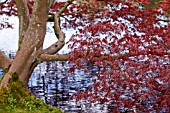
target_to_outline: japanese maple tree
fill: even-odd
[[[27,88],[28,81],[34,68],[40,63],[44,61],[63,60],[69,60],[75,64],[69,71],[74,71],[75,68],[82,68],[88,70],[86,63],[88,62],[93,66],[97,67],[97,78],[93,86],[85,92],[75,94],[70,98],[78,101],[84,99],[97,104],[106,104],[111,107],[113,112],[169,112],[170,100],[169,90],[170,80],[170,19],[170,0],[74,0],[69,0],[66,2],[60,2],[49,0],[34,1],[30,0],[11,0],[0,4],[1,11],[0,14],[15,15],[19,17],[20,26],[19,31],[19,48],[15,57],[13,60],[9,59],[0,51],[0,67],[9,70],[4,76],[0,85],[0,87],[7,87],[8,82],[13,73],[17,73],[20,79]],[[48,21],[54,21],[54,30],[58,41],[46,49],[42,49],[45,35],[46,25]],[[68,55],[62,55],[56,54],[63,46],[65,43],[65,35],[61,28],[71,28],[76,30],[76,34],[72,36],[69,42],[69,47],[73,51]],[[60,25],[60,18],[65,20]]]
[[[79,25],[77,33],[78,34],[72,35],[70,47],[73,51],[71,56],[72,60],[75,64],[75,68],[86,68],[84,61],[92,62],[94,66],[98,66],[98,78],[90,89],[83,93],[79,93],[70,97],[77,100],[82,99],[88,100],[97,104],[108,104],[113,111],[114,112],[169,112],[170,100],[169,89],[170,81],[170,20],[169,22],[170,1],[166,0],[164,1],[144,0],[138,1],[133,0],[129,1],[113,0],[104,0],[99,2],[95,1],[88,2],[84,1],[79,4],[74,4],[75,6],[70,8],[70,10],[81,8],[80,13],[73,13],[72,20],[74,24]],[[78,16],[80,20],[76,20]]]

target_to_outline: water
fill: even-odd
[[[91,105],[88,101],[84,101],[80,103],[76,103],[75,99],[74,101],[68,98],[73,94],[78,92],[82,92],[90,88],[93,84],[95,79],[96,73],[97,72],[96,67],[91,66],[87,67],[89,68],[88,72],[81,69],[81,70],[76,69],[74,72],[70,72],[69,69],[70,65],[65,61],[55,61],[53,62],[44,62],[38,65],[33,72],[28,84],[29,88],[36,97],[44,100],[44,102],[52,106],[56,106],[60,108],[66,113],[106,113],[107,111],[107,106],[100,106],[102,105],[95,106]],[[11,51],[7,52],[4,53],[11,58],[15,57],[15,52]],[[2,75],[2,70],[0,70],[0,75]]]
[[[95,106],[91,104],[87,101],[83,101],[79,103],[76,103],[75,100],[69,100],[69,97],[73,94],[77,92],[85,91],[86,90],[91,86],[92,86],[95,79],[96,71],[97,71],[95,67],[91,66],[88,67],[90,71],[86,72],[83,70],[76,70],[73,72],[69,72],[69,67],[68,62],[65,62],[58,61],[54,62],[45,62],[41,64],[38,65],[35,69],[30,79],[29,83],[29,87],[36,96],[36,97],[41,98],[45,101],[44,102],[50,105],[60,107],[64,112],[69,113],[105,113],[109,112],[108,109],[107,105],[103,105],[97,104],[99,105]],[[17,50],[18,30],[17,28],[16,28],[18,24],[15,24],[19,21],[14,19],[14,21],[16,21],[14,25],[14,29],[10,29],[0,30],[0,50],[8,50],[4,53],[11,58],[15,57],[15,52],[12,52]],[[54,43],[57,39],[54,35],[54,33],[52,29],[52,23],[48,23],[47,32],[46,38],[45,39],[44,48],[48,47],[50,44]],[[63,50],[59,52],[65,53],[67,51],[67,47],[65,46]],[[69,37],[71,32],[69,30],[66,32],[66,36]],[[0,68],[0,75],[2,74],[2,70]],[[70,38],[66,38],[67,40]]]
[[[19,22],[17,17],[11,16],[13,17],[9,17],[2,15],[0,15],[0,22],[4,23],[5,22],[9,22],[11,25],[12,23],[13,29],[10,28],[6,29],[0,29],[0,50],[12,51],[16,51],[18,48],[18,43],[19,31],[18,27],[19,29]],[[53,30],[54,23],[50,22],[47,23],[47,24],[45,40],[44,41],[43,48],[47,48],[48,47],[52,44],[56,42],[58,40],[56,36],[55,37],[54,28]],[[64,29],[63,31],[65,32],[66,36],[66,37],[65,41],[67,42],[70,38],[73,33],[74,33],[76,32],[72,29]],[[70,52],[70,51],[67,46],[66,44],[59,52],[60,53],[66,53]]]
[[[91,79],[92,74],[91,76],[92,71],[86,72],[83,70],[75,70],[75,72],[69,72],[69,66],[67,62],[55,61],[57,62],[50,62],[52,63],[47,62],[40,64],[35,70],[31,78],[30,77],[29,87],[35,95],[39,98],[43,98],[47,104],[60,107],[63,111],[71,113],[74,112],[86,112],[86,111],[91,108],[87,108],[85,109],[84,107],[89,105],[91,104],[87,102],[82,104],[76,104],[74,100],[70,100],[69,102],[69,97],[73,94],[77,92],[81,92],[87,90],[93,83],[93,79]]]
[[[73,100],[69,100],[69,97],[74,93],[87,90],[93,83],[94,78],[91,76],[96,74],[93,68],[94,67],[89,67],[92,69],[87,72],[83,70],[75,70],[75,72],[69,72],[69,66],[67,62],[61,62],[57,61],[59,62],[55,62],[49,63],[50,62],[45,62],[37,66],[34,71],[30,79],[29,83],[29,87],[36,96],[36,97],[41,98],[48,104],[53,106],[57,106],[61,108],[64,111],[70,113],[79,113],[77,112],[86,113],[105,113],[106,111],[106,107],[96,106],[97,107],[91,106],[89,105],[91,104],[85,101],[79,104],[77,103]],[[16,17],[9,18],[6,20],[4,16],[0,16],[0,21],[8,21],[9,22],[13,24],[13,29],[6,29],[0,30],[0,50],[4,50],[5,54],[11,58],[15,57],[15,51],[17,50],[18,42],[18,18]],[[55,35],[52,26],[53,28],[53,23],[47,23],[47,31],[44,43],[44,47],[42,48],[46,48],[56,41],[57,41],[57,39]],[[64,31],[66,34],[66,41],[68,41],[70,36],[75,32],[73,31],[68,29]],[[69,51],[66,44],[66,46],[58,53],[68,53]],[[3,73],[1,69],[0,70],[0,76]],[[102,107],[102,111],[100,110]]]

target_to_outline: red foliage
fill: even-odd
[[[150,0],[83,0],[74,2],[65,11],[63,15],[69,20],[63,24],[66,28],[70,23],[78,32],[71,37],[70,42],[72,42],[69,46],[72,50],[72,61],[76,65],[69,70],[74,71],[75,68],[87,68],[84,64],[85,59],[93,65],[98,67],[98,78],[92,87],[88,91],[75,94],[70,98],[78,100],[83,99],[93,102],[97,102],[101,104],[107,103],[114,112],[148,112],[169,112],[170,100],[169,91],[170,93],[170,47],[170,25],[168,21],[170,12],[170,1],[168,0]],[[6,4],[8,5],[2,4],[0,6],[1,9],[0,14],[16,15],[15,3],[12,1]],[[58,11],[64,3],[62,2],[54,2],[51,6],[50,12]],[[8,12],[4,11],[3,8],[9,8]],[[31,1],[30,5],[34,5]],[[155,7],[152,7],[153,3]],[[31,8],[30,13],[31,15]]]
[[[170,23],[161,21],[160,17],[167,19],[169,18],[169,0],[164,0],[156,2],[156,8],[148,7],[142,7],[151,3],[151,0],[139,0],[140,4],[134,3],[138,0],[124,2],[119,0],[106,0],[106,2],[102,1],[95,1],[88,4],[74,4],[73,7],[79,8],[84,13],[79,13],[72,16],[72,18],[79,29],[78,28],[77,34],[73,35],[71,41],[74,43],[69,46],[72,50],[72,58],[77,67],[83,67],[80,62],[80,58],[86,59],[90,62],[93,62],[95,66],[101,67],[98,71],[98,78],[92,87],[84,93],[81,93],[81,98],[80,98],[78,93],[71,98],[87,99],[92,102],[106,103],[113,108],[113,112],[135,112],[135,110],[138,112],[168,112],[170,104],[169,88],[170,64]]]

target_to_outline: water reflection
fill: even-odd
[[[73,94],[77,92],[81,92],[86,90],[93,84],[94,80],[95,79],[91,79],[92,73],[95,74],[94,71],[93,67],[91,67],[91,69],[92,71],[85,72],[84,70],[76,70],[73,72],[69,72],[69,67],[68,62],[58,61],[54,61],[56,62],[45,62],[37,66],[30,79],[29,83],[29,87],[32,91],[38,98],[42,98],[47,104],[60,107],[63,111],[71,113],[75,113],[82,112],[80,113],[87,112],[87,111],[92,113],[92,110],[89,103],[85,101],[81,103],[77,103],[73,100],[69,100],[69,97]],[[93,108],[93,112],[95,113],[95,111]]]
[[[99,106],[101,105],[95,106],[91,105],[88,101],[84,101],[80,103],[76,103],[75,100],[69,100],[69,97],[73,94],[77,92],[79,92],[87,90],[94,82],[95,78],[94,78],[97,72],[97,68],[94,66],[89,66],[89,71],[79,70],[77,69],[73,72],[69,72],[69,67],[68,62],[60,61],[57,61],[53,62],[44,62],[38,65],[33,72],[29,82],[29,87],[36,96],[36,97],[41,98],[48,104],[53,106],[57,106],[67,113],[106,113],[107,111],[107,106]],[[10,58],[14,58],[15,52],[10,51],[4,53],[10,57]],[[2,73],[2,70],[0,70],[0,73]]]

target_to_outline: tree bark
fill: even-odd
[[[19,20],[19,39],[18,46],[20,49],[20,46],[24,37],[24,33],[25,33],[28,27],[29,23],[29,13],[28,9],[27,2],[26,0],[15,0],[18,12]]]
[[[33,11],[31,15],[29,14],[26,0],[15,0],[17,7],[19,19],[19,48],[13,61],[11,60],[7,57],[0,51],[0,67],[3,69],[7,68],[9,69],[7,73],[5,73],[3,78],[0,84],[0,88],[4,87],[8,89],[8,83],[10,79],[12,74],[17,73],[19,77],[19,78],[23,83],[26,88],[27,88],[29,80],[34,69],[38,64],[44,61],[64,60],[68,60],[70,56],[66,55],[56,55],[55,53],[57,52],[64,46],[65,42],[65,33],[61,30],[60,25],[60,17],[63,12],[69,5],[74,0],[68,0],[62,8],[55,14],[55,18],[54,22],[55,26],[54,30],[57,38],[58,38],[58,41],[53,44],[46,49],[43,50],[43,45],[46,32],[46,25],[48,17],[49,8],[51,3],[51,0],[38,0],[34,1]]]
[[[1,51],[0,52],[0,68],[4,69],[2,70],[9,68],[11,64],[12,61]]]
[[[46,31],[46,23],[48,15],[49,5],[50,0],[43,0],[39,1],[39,0],[34,2],[33,13],[30,19],[30,22],[26,31],[22,37],[23,37],[22,42],[20,45],[20,49],[18,50],[9,70],[5,75],[2,80],[0,86],[0,88],[5,87],[7,87],[8,82],[11,77],[11,76],[13,73],[17,73],[20,79],[24,84],[25,86],[28,82],[30,76],[31,76],[30,72],[31,73],[29,69],[31,69],[32,63],[33,65],[35,61],[38,56],[38,55],[42,49],[43,45],[43,43]],[[25,25],[25,22],[20,21],[22,25],[24,23]],[[26,2],[23,2],[23,6],[25,3]],[[2,63],[5,61],[1,61]],[[21,8],[17,8],[19,9]],[[21,30],[21,27],[20,28]],[[4,58],[5,60],[5,57]]]

